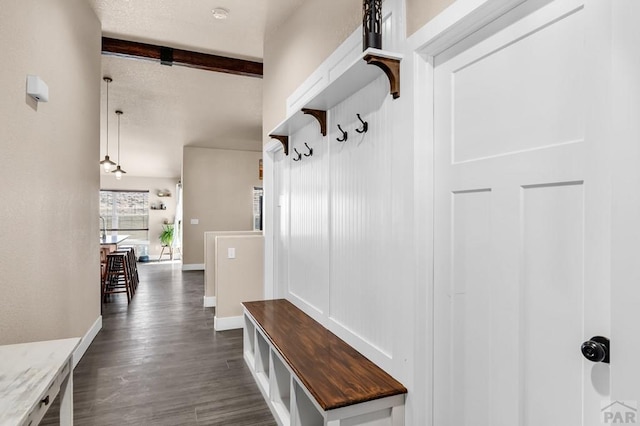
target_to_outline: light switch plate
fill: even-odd
[[[235,248],[228,248],[228,259],[235,259],[236,257],[236,253]]]
[[[191,219],[190,222],[191,225],[198,225],[199,223],[199,219]]]

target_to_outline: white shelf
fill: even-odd
[[[294,114],[283,121],[270,132],[269,135],[285,135],[287,136],[295,132],[311,121],[315,120],[312,116],[303,114],[300,110],[294,113]]]
[[[279,418],[281,424],[286,425],[290,424],[290,398],[292,382],[292,377],[287,367],[273,348],[270,355],[271,364],[270,367],[271,374],[270,393],[271,400],[276,414]]]
[[[341,74],[309,101],[305,104],[305,108],[329,110],[366,86],[384,73],[381,69],[374,65],[368,64],[364,59],[367,54],[389,59],[402,60],[402,55],[391,52],[370,48],[365,51]]]
[[[290,411],[289,413],[290,400],[285,400],[287,401],[279,402],[273,401],[273,409],[278,419],[278,423],[282,425],[290,425]]]
[[[294,387],[296,406],[296,415],[295,424],[298,424],[308,426],[322,426],[325,424],[323,415],[319,412],[313,403],[308,397],[303,389],[296,382],[293,387]]]
[[[260,332],[256,332],[256,372],[260,373],[265,372],[267,377],[269,376],[269,344],[266,339]]]
[[[256,372],[256,377],[258,385],[259,385],[266,394],[267,395],[269,395],[269,382],[268,373],[262,372]]]
[[[246,362],[250,364],[255,369],[255,327],[252,321],[245,315],[244,316],[243,344],[244,351],[244,355]]]
[[[244,357],[245,361],[248,365],[255,366],[255,357],[253,353],[247,350],[248,351],[244,351]]]
[[[339,75],[332,80],[314,96],[304,104],[303,108],[314,109],[326,111],[332,108],[355,93],[359,91],[384,73],[378,66],[372,65],[367,63],[364,58],[368,55],[373,55],[383,58],[401,61],[403,56],[395,53],[378,49],[369,48],[359,56]],[[305,115],[301,111],[297,111],[279,124],[268,134],[273,135],[290,135],[315,119],[309,115]]]

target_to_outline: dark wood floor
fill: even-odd
[[[115,295],[112,302],[103,305],[103,327],[74,372],[74,404],[75,424],[80,426],[119,425],[276,425],[242,357],[242,330],[219,332],[213,331],[213,308],[202,308],[203,292],[203,273],[199,271],[182,272],[178,264],[142,264],[140,268],[140,286],[131,304],[127,305],[125,295]],[[59,424],[53,407],[41,424],[48,425]]]

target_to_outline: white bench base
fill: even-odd
[[[401,426],[405,425],[404,394],[377,399],[327,411],[323,410],[264,334],[251,315],[245,309],[244,318],[244,344],[243,348],[244,358],[258,386],[278,425],[283,426]]]

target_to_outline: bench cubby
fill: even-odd
[[[279,418],[283,419],[286,424],[290,418],[292,376],[285,363],[276,351],[271,350],[271,369],[272,373],[270,383],[270,399],[274,409],[277,413]]]
[[[365,357],[288,301],[280,299],[274,300],[244,303],[244,358],[259,388],[279,425],[288,426],[399,426],[404,425],[404,404],[407,391],[405,387]]]
[[[269,379],[270,381],[270,347],[266,337],[258,330],[255,334],[255,346],[256,350],[255,363],[255,374],[259,385],[263,389],[268,392],[270,388]]]

